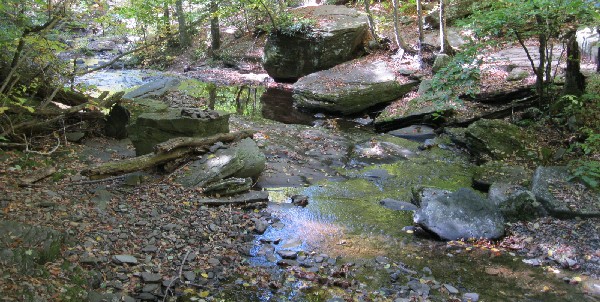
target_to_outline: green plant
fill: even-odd
[[[580,181],[590,188],[596,190],[600,188],[600,161],[588,160],[577,160],[570,163],[571,173],[572,175],[571,179],[575,179]]]

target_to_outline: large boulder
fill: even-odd
[[[496,205],[471,189],[467,188],[461,188],[452,193],[444,190],[425,188],[416,192],[414,197],[420,207],[414,214],[414,222],[429,231],[437,235],[442,239],[447,240],[456,240],[474,238],[496,239],[504,235],[504,218]]]
[[[257,178],[265,168],[266,158],[264,154],[252,139],[247,138],[232,145],[226,149],[219,149],[215,153],[206,155],[199,160],[192,162],[187,169],[177,176],[175,181],[187,187],[207,187],[207,185],[216,183],[224,179],[232,178]],[[223,186],[219,186],[219,190],[226,191],[229,190]],[[238,187],[236,183],[231,183],[231,185]]]
[[[363,41],[367,38],[368,28],[367,16],[353,9],[343,6],[325,5],[318,6],[304,7],[292,10],[291,13],[300,17],[316,21],[316,25],[309,28],[302,26],[296,28],[292,25],[288,28],[281,28],[270,33],[264,48],[263,66],[269,75],[277,81],[294,81],[303,76],[314,72],[327,69],[339,64],[356,58],[363,53]]]
[[[142,113],[136,120],[135,123],[128,127],[129,136],[136,150],[138,156],[152,152],[155,145],[173,138],[180,137],[205,137],[216,134],[229,132],[229,114],[220,113],[215,111],[200,112],[200,115],[196,114],[192,116],[185,114],[184,110],[169,109],[163,112]]]
[[[298,107],[318,111],[327,111],[347,115],[360,112],[375,105],[392,101],[401,97],[412,89],[418,83],[411,80],[404,80],[400,83],[393,71],[382,61],[363,63],[359,61],[342,64],[328,70],[317,72],[304,77],[294,84],[294,101]]]
[[[538,167],[534,174],[532,182],[532,192],[552,216],[562,218],[585,217],[600,217],[600,193],[589,189],[579,182],[571,180],[572,176],[569,172],[568,167],[560,166],[554,166],[552,167]]]
[[[480,160],[485,161],[490,159],[499,160],[510,158],[515,156],[520,157],[524,157],[528,156],[526,147],[529,140],[524,132],[517,126],[502,120],[494,120],[482,119],[475,122],[468,127],[465,134],[467,147],[474,156]]]

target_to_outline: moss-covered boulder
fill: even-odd
[[[22,272],[26,274],[33,272],[38,266],[55,259],[59,256],[62,244],[64,240],[64,235],[58,231],[45,227],[34,226],[13,221],[0,221],[0,258],[4,262],[15,266]]]
[[[438,103],[429,97],[418,97],[402,103],[395,102],[384,109],[374,122],[374,126],[378,132],[386,132],[418,124],[431,125],[439,125],[444,123],[455,113],[455,109],[450,105]]]
[[[522,129],[508,122],[501,120],[494,120],[482,119],[470,125],[465,133],[467,147],[474,157],[485,162],[490,159],[497,160],[519,157],[527,157],[527,144],[532,141]]]
[[[487,191],[493,183],[502,183],[519,185],[525,187],[529,185],[534,172],[524,167],[511,165],[510,165],[500,161],[491,161],[475,168],[473,178],[473,187],[482,190]]]
[[[314,72],[327,69],[360,56],[363,52],[363,43],[368,33],[368,21],[366,15],[355,10],[344,6],[325,5],[304,7],[289,11],[301,19],[316,20],[315,24],[311,26],[292,25],[272,31],[269,35],[264,48],[263,66],[269,75],[277,81],[294,81],[303,76]]]
[[[163,112],[142,113],[133,124],[128,127],[129,136],[136,150],[136,155],[141,155],[151,153],[155,145],[176,137],[205,137],[216,134],[229,132],[229,114],[226,114],[212,111],[203,116],[193,116],[182,115],[182,110],[170,109]]]
[[[380,104],[390,102],[401,97],[412,89],[418,82],[405,79],[397,79],[393,71],[383,61],[369,62],[355,61],[342,64],[328,70],[317,72],[304,77],[294,84],[294,101],[298,107],[316,111],[326,111],[347,115],[360,112],[370,107]]]

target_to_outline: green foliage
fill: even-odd
[[[445,67],[439,70],[433,77],[431,81],[431,88],[426,94],[425,99],[430,100],[432,99],[439,103],[461,102],[459,97],[465,95],[472,96],[479,91],[480,69],[481,60],[476,56],[479,50],[479,46],[473,45],[456,55],[450,63]]]
[[[286,12],[279,16],[276,24],[277,26],[276,31],[282,34],[290,36],[309,33],[314,27],[316,24],[316,20],[309,19]]]
[[[573,175],[572,179],[575,179],[580,181],[590,188],[596,190],[600,189],[600,161],[588,160],[578,160],[570,163],[571,167],[571,174]]]

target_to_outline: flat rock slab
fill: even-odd
[[[495,239],[504,235],[504,219],[498,208],[491,202],[481,196],[471,189],[467,188],[461,188],[451,194],[446,191],[437,189],[425,188],[416,193],[419,197],[415,198],[420,200],[420,209],[415,212],[414,217],[414,222],[445,240],[455,240],[476,238]]]
[[[142,113],[133,124],[127,128],[132,142],[135,147],[137,156],[141,155],[151,153],[155,145],[176,137],[205,137],[221,133],[225,133],[229,132],[229,114],[222,113],[214,114],[209,117],[199,118],[187,116],[183,116],[181,110],[172,109],[162,112]]]
[[[299,79],[294,85],[294,103],[299,107],[315,111],[327,111],[347,115],[360,112],[379,104],[390,102],[401,97],[417,85],[416,81],[404,79],[402,83],[398,81],[393,71],[382,61],[369,62],[354,61],[342,64],[330,69],[314,73]]]
[[[525,167],[508,165],[500,161],[491,161],[477,167],[473,176],[473,187],[485,191],[489,189],[492,184],[497,183],[502,183],[519,185],[524,186],[529,186],[533,172]]]
[[[396,200],[387,198],[380,201],[380,205],[381,205],[386,208],[393,210],[400,211],[414,211],[418,210],[418,207],[411,203]]]
[[[60,255],[60,249],[64,239],[64,234],[50,228],[34,226],[13,221],[0,221],[0,258],[2,262],[15,265],[24,272],[28,272],[34,270],[37,264],[43,264],[54,259]]]
[[[528,156],[526,148],[528,144],[533,140],[517,126],[502,120],[494,120],[482,119],[470,124],[465,133],[467,147],[474,156],[481,160],[487,161],[488,159],[499,160],[510,158],[514,156],[524,157]]]
[[[287,28],[282,30],[272,31],[269,35],[264,48],[263,66],[269,75],[277,81],[294,81],[303,76],[314,72],[327,69],[360,56],[363,52],[362,45],[367,36],[368,30],[368,22],[366,14],[361,13],[356,10],[343,6],[327,5],[298,8],[290,11],[294,15],[308,19],[316,20],[316,25],[302,29]]]
[[[376,131],[381,132],[386,132],[411,126],[416,124],[437,125],[444,123],[447,119],[449,117],[455,114],[456,110],[450,106],[441,106],[437,105],[433,102],[422,97],[418,97],[399,107],[393,104],[385,108],[379,116],[375,119],[374,124]]]
[[[135,99],[154,98],[161,97],[169,91],[177,88],[180,83],[179,79],[171,77],[166,77],[158,79],[152,82],[147,83],[139,87],[134,90],[129,92],[124,95],[124,98]]]
[[[407,127],[395,130],[388,132],[388,134],[410,140],[420,142],[425,142],[425,140],[434,138],[435,136],[434,129],[428,126],[424,125],[412,125]]]
[[[600,217],[600,193],[592,191],[579,182],[574,181],[570,181],[571,175],[567,167],[561,166],[554,166],[552,167],[538,167],[534,174],[532,182],[532,192],[538,200],[546,209],[550,215],[561,218],[588,217]]]

